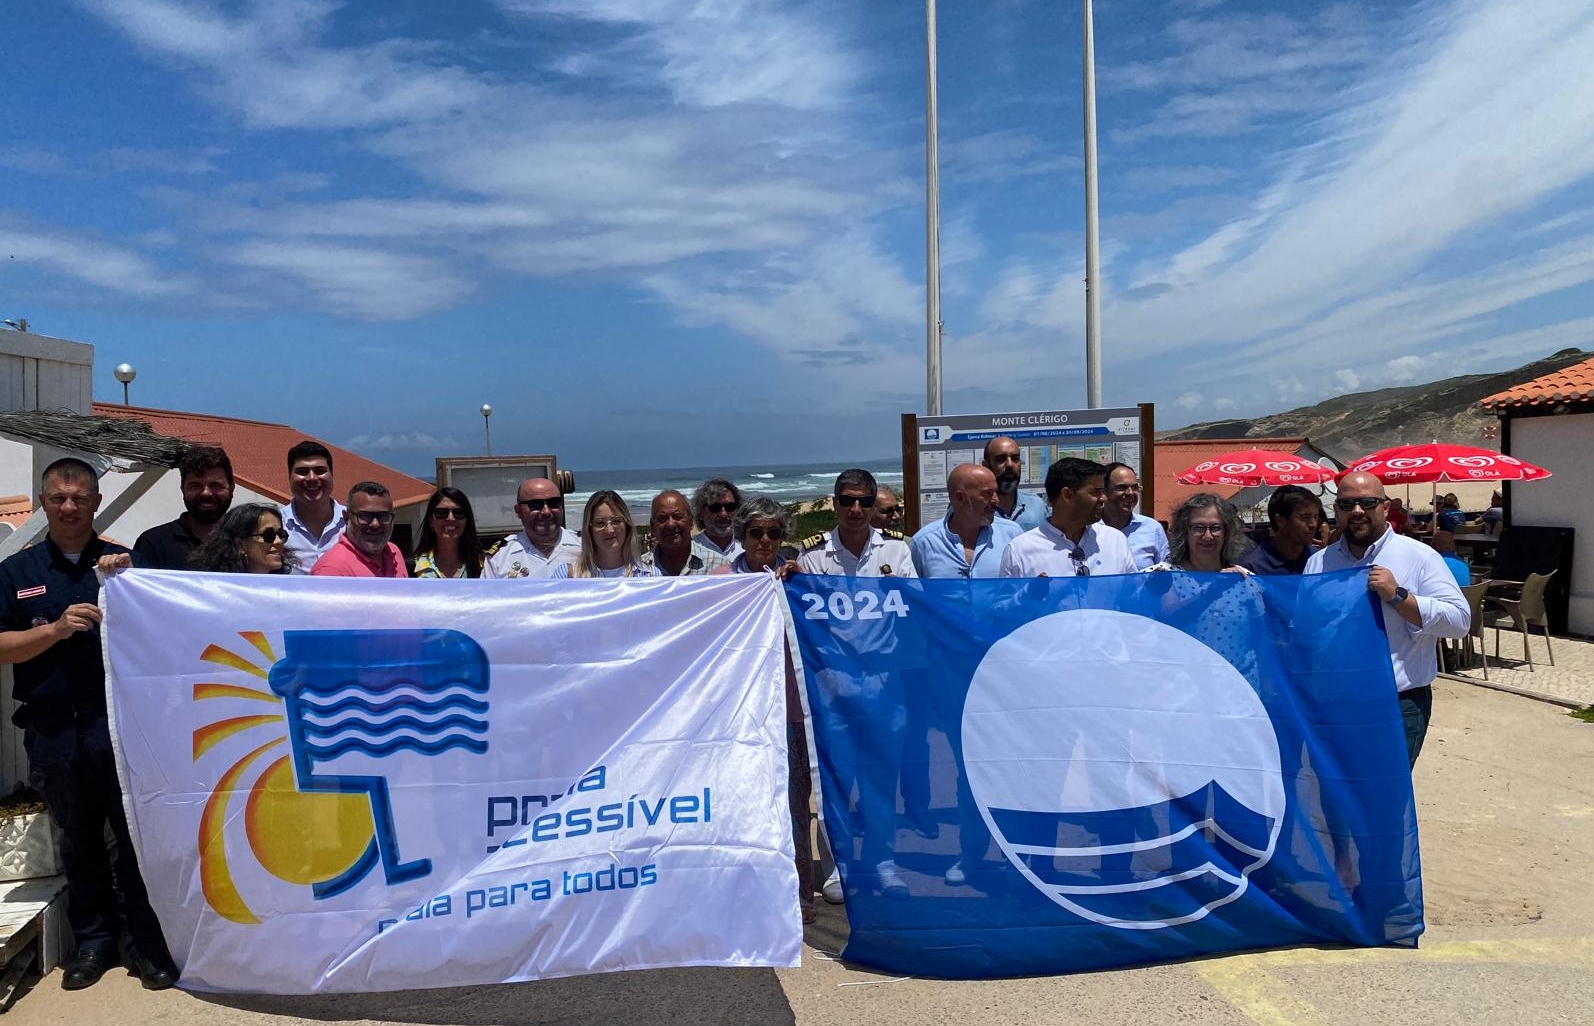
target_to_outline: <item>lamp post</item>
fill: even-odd
[[[114,372],[115,379],[123,385],[124,395],[124,406],[130,405],[129,388],[130,384],[136,377],[136,370],[131,364],[123,362],[115,367]]]
[[[483,404],[480,408],[480,412],[484,419],[484,429],[486,448],[486,455],[492,456],[490,425],[490,417],[493,411],[493,407],[489,404]]]

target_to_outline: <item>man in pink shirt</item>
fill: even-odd
[[[316,562],[310,574],[317,576],[405,578],[407,574],[403,557],[398,548],[390,542],[394,517],[391,495],[386,487],[374,481],[364,481],[353,486],[348,495],[346,529],[331,549]]]

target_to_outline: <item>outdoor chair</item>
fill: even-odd
[[[1481,661],[1485,680],[1489,680],[1488,669],[1488,657],[1483,638],[1483,630],[1487,623],[1484,607],[1488,599],[1487,595],[1489,582],[1485,580],[1480,580],[1474,584],[1460,589],[1469,607],[1471,617],[1468,635],[1461,642],[1461,650],[1460,654],[1462,667],[1470,666],[1474,652],[1473,641],[1477,640],[1476,653]]]
[[[1544,598],[1546,587],[1556,571],[1552,570],[1549,574],[1529,574],[1522,585],[1520,597],[1516,599],[1495,597],[1492,601],[1501,608],[1490,617],[1489,624],[1495,631],[1495,658],[1499,659],[1499,636],[1502,626],[1519,631],[1523,634],[1524,656],[1532,673],[1535,669],[1529,644],[1530,626],[1542,628],[1551,667],[1555,665],[1550,637],[1549,623]]]

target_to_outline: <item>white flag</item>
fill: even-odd
[[[782,593],[769,575],[642,581],[400,581],[128,571],[107,580],[102,597],[109,692],[121,779],[144,880],[187,988],[212,991],[298,993],[369,991],[519,981],[612,970],[693,965],[797,966],[802,942],[786,789]]]

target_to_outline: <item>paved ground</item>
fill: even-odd
[[[1417,771],[1429,930],[1418,950],[1300,948],[1101,973],[972,983],[893,978],[847,967],[823,955],[841,945],[846,923],[838,910],[827,908],[809,933],[804,967],[794,970],[683,970],[620,974],[520,985],[314,999],[197,997],[179,992],[145,993],[128,977],[109,978],[88,992],[63,993],[56,975],[22,998],[7,1019],[30,1024],[219,1023],[234,1026],[336,1021],[440,1024],[754,1024],[1003,1023],[1022,1022],[1206,1026],[1346,1026],[1480,1022],[1503,1026],[1594,1022],[1594,756],[1594,729],[1553,706],[1452,681],[1441,681],[1436,690],[1435,723]]]
[[[1550,639],[1548,649],[1544,637],[1534,634],[1527,642],[1533,661],[1532,666],[1524,659],[1523,636],[1513,630],[1501,631],[1499,640],[1500,658],[1495,657],[1494,630],[1485,628],[1483,641],[1488,657],[1488,682],[1583,706],[1594,705],[1594,642],[1558,637]],[[1486,681],[1482,664],[1456,672],[1455,677],[1481,682]],[[1550,662],[1551,647],[1555,661],[1553,666]]]

